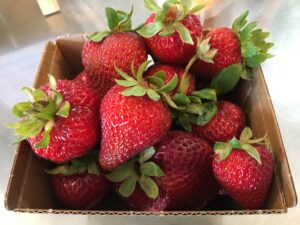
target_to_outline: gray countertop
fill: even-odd
[[[75,1],[59,0],[61,12],[48,17],[43,16],[36,1],[32,0],[23,1],[19,0],[11,1],[0,0],[0,107],[1,111],[0,122],[1,149],[0,192],[0,201],[3,202],[15,150],[15,146],[10,145],[14,139],[12,133],[3,126],[14,119],[10,112],[11,107],[17,102],[26,98],[19,90],[24,86],[31,86],[33,82],[45,41],[67,33],[81,33],[104,29],[106,22],[104,18],[104,7],[108,6],[129,11],[131,4],[135,6],[134,20],[136,25],[145,20],[148,14],[143,8],[142,1],[136,0],[129,1],[115,0],[79,0]],[[300,27],[300,0],[294,0],[287,1],[281,0],[255,0],[249,1],[209,0],[217,5],[213,8],[208,8],[204,14],[200,17],[202,21],[209,18],[213,18],[209,23],[214,26],[230,26],[234,18],[246,9],[250,9],[250,19],[260,21],[258,25],[271,32],[270,40],[276,44],[271,51],[275,57],[266,62],[262,66],[276,114],[289,161],[296,188],[300,187],[300,144],[300,120],[299,79]],[[5,224],[69,224],[73,223],[80,224],[152,224],[160,223],[169,224],[278,224],[300,224],[300,206],[289,209],[287,214],[277,215],[237,216],[202,216],[190,218],[152,217],[125,217],[82,216],[74,215],[43,215],[8,212],[1,203],[0,208],[1,225],[5,220]]]

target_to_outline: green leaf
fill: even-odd
[[[159,88],[163,87],[164,86],[164,82],[161,78],[154,76],[149,76],[145,78],[147,80],[156,87]]]
[[[218,94],[224,94],[229,92],[234,89],[234,88],[237,84],[240,78],[240,76],[243,70],[243,68],[241,64],[233,64],[226,68],[225,68],[218,73],[212,80],[210,85],[210,89],[211,88],[215,89]]]
[[[157,4],[156,0],[144,0],[144,7],[149,10],[153,12],[157,12],[163,9]]]
[[[258,53],[260,49],[252,44],[253,43],[247,42],[242,42],[241,47],[241,52],[243,57],[245,58],[249,58],[254,56]]]
[[[128,197],[134,192],[136,185],[136,184],[138,177],[135,173],[134,173],[130,175],[121,185],[119,189],[119,193],[124,197]]]
[[[144,96],[146,94],[147,90],[145,87],[137,85],[138,86],[135,86],[124,90],[120,93],[124,96]]]
[[[159,92],[163,92],[167,93],[170,92],[176,88],[178,80],[178,77],[176,73],[169,82],[162,87],[158,89]]]
[[[159,78],[163,81],[166,79],[166,73],[163,71],[159,71],[157,72],[153,75],[151,76]]]
[[[141,188],[149,198],[154,199],[156,199],[157,198],[159,193],[159,189],[157,185],[152,178],[145,176],[140,176],[140,178],[138,180],[139,183]]]
[[[110,172],[112,173],[106,174],[106,178],[112,182],[117,183],[122,181],[126,179],[134,173],[135,173],[133,168],[127,167],[127,168],[123,170],[118,170]]]
[[[228,147],[228,143],[224,142],[217,142],[219,141],[215,142],[214,147],[213,146],[214,151],[218,150],[219,149],[224,149],[227,145]]]
[[[249,41],[251,37],[251,33],[253,29],[257,26],[257,22],[250,22],[252,23],[247,24],[244,29],[240,32],[239,37],[241,42],[248,41]]]
[[[220,148],[216,150],[215,149],[216,154],[220,155],[219,156],[219,160],[221,161],[227,158],[231,152],[232,151],[232,147],[229,145],[225,146],[224,148]]]
[[[136,81],[126,73],[119,69],[115,63],[114,67],[118,74],[126,80],[131,80],[134,81],[132,80]]]
[[[140,82],[143,80],[143,74],[146,68],[149,64],[151,61],[150,60],[143,62],[139,67],[137,73],[137,81]]]
[[[184,114],[185,115],[179,116],[178,121],[181,127],[183,127],[186,131],[191,132],[192,132],[192,127],[191,122],[189,117],[191,117],[194,115],[190,115],[188,116]]]
[[[162,93],[162,95],[166,103],[171,107],[175,109],[178,109],[179,108],[176,104],[171,98],[168,94],[164,93]]]
[[[69,116],[70,107],[70,103],[68,101],[64,101],[66,102],[63,102],[60,108],[57,112],[56,115],[61,117],[66,118]]]
[[[118,13],[120,24],[119,22],[118,29],[120,31],[126,31],[131,30],[131,23],[132,25],[131,19],[133,12],[133,7],[132,5],[130,12],[128,14],[122,11],[117,11]],[[122,20],[120,19],[125,18]]]
[[[241,147],[241,145],[238,139],[234,137],[235,138],[232,138],[229,142],[230,146],[233,148],[240,149]]]
[[[160,96],[155,90],[151,89],[147,89],[147,93],[148,97],[154,101],[156,101],[160,100]]]
[[[55,102],[55,104],[58,108],[60,106],[63,100],[63,99],[62,95],[58,92],[54,90],[50,90],[54,93],[53,98]]]
[[[93,174],[99,176],[100,174],[99,166],[98,165],[95,161],[96,160],[90,160],[88,164],[88,172],[89,174]]]
[[[252,138],[253,134],[251,128],[247,127],[245,127],[242,132],[240,136],[240,141],[246,141]]]
[[[190,80],[191,76],[187,73],[185,71],[180,81],[179,88],[179,92],[185,95],[186,95],[190,85]]]
[[[206,2],[205,4],[197,5],[191,9],[190,8],[189,13],[193,14],[199,12],[200,11],[207,6]]]
[[[245,61],[246,61],[246,65],[249,67],[254,68],[267,59],[273,57],[273,55],[266,53],[258,53],[258,54],[250,58],[246,58]]]
[[[33,88],[23,87],[22,90],[24,93],[28,95],[30,102],[34,103],[33,102],[35,101],[34,98],[33,92],[36,90]]]
[[[188,96],[191,102],[194,103],[202,103],[201,99],[195,96],[191,96],[193,95],[189,96]]]
[[[177,93],[173,95],[172,98],[172,99],[176,104],[181,105],[186,105],[191,103],[191,101],[189,97],[181,93]]]
[[[113,30],[118,26],[119,22],[119,18],[117,12],[117,11],[112,8],[108,7],[105,8],[105,13],[110,30]]]
[[[51,129],[50,131],[44,131],[42,134],[42,139],[37,143],[36,143],[34,147],[37,148],[44,148],[48,146],[50,142],[50,133]]]
[[[130,87],[134,86],[138,84],[135,80],[121,80],[115,79],[116,83],[120,85],[121,86],[126,87]]]
[[[180,37],[183,42],[188,44],[193,45],[194,43],[189,30],[182,24],[179,21],[178,23],[174,25],[175,30],[177,31]]]
[[[139,155],[139,162],[142,163],[143,163],[150,159],[155,153],[155,149],[153,146],[147,149],[142,151]]]
[[[12,110],[12,112],[16,117],[20,118],[24,116],[24,112],[25,114],[27,109],[28,110],[31,106],[32,105],[31,102],[19,102],[21,103],[17,103],[16,106],[15,104]]]
[[[208,103],[204,103],[203,106],[202,112],[197,118],[196,124],[202,126],[208,123],[215,115],[218,109],[217,108],[216,104],[213,102],[206,102]]]
[[[146,38],[149,38],[157,34],[164,26],[162,22],[158,21],[156,22],[147,24],[140,29],[138,30],[137,31],[138,34]]]
[[[73,173],[72,175],[78,172],[77,171],[76,169],[75,171],[75,167],[71,167],[67,164],[63,164],[65,165],[61,165],[49,170],[45,170],[47,174],[53,175],[58,174],[68,174]],[[67,172],[68,171],[70,172]]]
[[[57,90],[57,86],[55,77],[53,75],[49,74],[48,73],[49,84],[49,88],[52,90],[56,91]]]
[[[233,31],[234,31],[237,35],[239,31],[247,24],[247,20],[246,19],[249,13],[249,10],[248,10],[246,11],[242,14],[242,15],[235,19],[235,20],[232,26]]]
[[[217,101],[216,91],[213,89],[203,89],[199,91],[195,91],[190,94],[193,96],[195,96],[201,99],[211,100],[213,101]]]
[[[88,36],[87,36],[89,40],[93,41],[94,42],[99,42],[101,41],[111,33],[108,31],[103,31],[101,32],[95,32],[92,34]]]
[[[48,96],[46,95],[44,91],[37,89],[33,91],[33,96],[35,101],[46,101],[48,100]]]
[[[169,36],[173,34],[175,31],[174,27],[172,26],[168,26],[164,28],[163,29],[159,34],[161,36],[165,36],[163,37],[168,36]]]
[[[44,121],[38,119],[32,118],[28,118],[30,119],[26,119],[14,124],[15,127],[8,127],[15,129],[16,134],[20,135],[20,136],[28,138],[29,137],[34,137],[38,135],[41,131],[45,123]]]
[[[249,144],[244,144],[240,147],[244,150],[253,158],[260,164],[262,164],[260,156],[256,148]]]
[[[154,176],[159,177],[164,176],[164,172],[162,170],[156,163],[152,162],[149,162],[141,164],[141,171],[142,175],[147,176]]]
[[[33,103],[33,109],[34,111],[30,113],[36,118],[46,120],[52,120],[54,117],[56,111],[56,107],[54,102],[52,101],[46,102],[41,101]]]
[[[131,70],[132,76],[136,78],[136,74],[134,66],[134,61],[132,61],[131,66]]]

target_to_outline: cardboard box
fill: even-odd
[[[267,139],[269,147],[273,154],[276,166],[267,201],[264,208],[259,210],[242,210],[228,197],[224,196],[217,199],[208,205],[205,209],[198,211],[181,211],[149,212],[135,211],[117,197],[113,190],[93,210],[68,210],[63,208],[56,200],[51,189],[49,176],[43,171],[53,167],[53,164],[36,156],[30,148],[29,144],[25,141],[21,142],[17,149],[7,190],[5,201],[5,205],[7,209],[19,212],[42,213],[73,214],[106,215],[212,215],[260,214],[281,213],[287,212],[287,208],[295,206],[297,202],[296,194],[288,162],[269,94],[267,88],[261,68],[253,70],[256,75],[254,81],[241,81],[237,89],[229,96],[244,109],[248,117],[248,123],[257,137],[263,136],[267,132]],[[39,67],[34,84],[36,88],[47,82],[47,73],[54,74],[57,78],[64,78],[71,79],[83,69],[81,61],[81,51],[84,41],[83,35],[61,37],[57,39],[56,43],[47,42],[44,51]]]

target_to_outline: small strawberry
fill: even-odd
[[[226,101],[218,101],[217,104],[217,111],[210,121],[203,125],[193,125],[192,129],[194,134],[209,141],[213,143],[217,141],[228,141],[235,136],[239,136],[241,132],[245,125],[245,117],[244,113],[241,108],[233,103]]]
[[[82,59],[85,70],[89,75],[91,80],[96,83],[97,87],[102,87],[101,98],[114,84],[114,78],[120,78],[114,68],[115,65],[130,75],[131,69],[130,65],[133,63],[136,70],[140,65],[143,62],[147,59],[147,53],[146,46],[142,38],[131,30],[131,19],[132,11],[128,14],[121,11],[116,11],[111,8],[106,8],[105,10],[110,31],[97,32],[88,37],[90,38],[85,44],[82,51]]]
[[[8,127],[14,129],[16,134],[20,136],[19,141],[27,139],[35,153],[39,156],[57,163],[61,163],[86,154],[89,150],[97,144],[99,140],[98,106],[98,102],[94,93],[91,89],[84,84],[77,83],[73,81],[63,80],[56,81],[52,75],[48,75],[50,83],[37,89],[24,87],[23,91],[29,95],[30,101],[16,104],[13,108],[13,112],[21,121],[13,124],[9,124]]]
[[[54,192],[58,199],[62,204],[68,208],[75,209],[86,209],[91,208],[99,202],[103,198],[110,186],[110,182],[106,179],[102,170],[100,170],[96,162],[92,158],[88,156],[83,157],[74,159],[68,163],[57,167],[51,170],[46,170],[47,173],[52,175],[51,179],[52,185]]]
[[[187,132],[179,131],[171,131],[160,143],[140,153],[139,157],[133,158],[126,164],[112,171],[107,177],[110,180],[117,183],[116,186],[118,193],[132,205],[139,210],[156,211],[179,209],[184,207],[188,207],[196,204],[202,208],[217,195],[218,187],[212,173],[212,155],[213,151],[209,144],[197,137]]]
[[[264,140],[264,138],[252,140],[252,132],[250,128],[246,127],[243,131],[240,137],[240,140],[233,138],[229,143],[217,142],[214,147],[215,151],[213,166],[214,175],[220,184],[229,195],[238,203],[246,209],[261,209],[263,206],[266,200],[273,173],[273,162],[271,153],[261,145],[257,144]]]
[[[256,28],[257,22],[252,22],[247,24],[247,18],[249,11],[246,11],[234,21],[232,28],[221,27],[213,29],[206,34],[204,38],[208,38],[212,49],[217,49],[217,53],[213,59],[214,63],[209,63],[199,60],[195,62],[192,69],[195,76],[202,78],[213,78],[224,69],[235,64],[241,64],[243,68],[237,78],[241,77],[245,79],[251,78],[251,74],[247,72],[246,68],[253,68],[272,56],[268,53],[268,49],[272,47],[273,43],[266,43],[265,38],[270,34],[268,33]]]
[[[197,6],[189,10],[187,6],[183,2],[168,0],[160,7],[154,0],[145,0],[144,4],[147,9],[154,12],[146,21],[145,25],[138,30],[137,31],[140,35],[144,37],[152,56],[159,61],[165,63],[169,64],[184,65],[192,58],[196,51],[197,42],[197,38],[202,35],[202,26],[196,15],[194,13],[201,10],[205,6]]]

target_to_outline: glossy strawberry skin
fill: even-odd
[[[35,137],[26,139],[31,145],[34,152],[39,156],[52,161],[56,163],[60,163],[68,161],[74,158],[79,157],[85,154],[99,142],[99,122],[98,104],[97,99],[92,90],[83,84],[81,85],[71,81],[65,80],[57,80],[57,90],[63,97],[64,101],[69,101],[71,106],[68,118],[58,117],[54,118],[54,126],[50,134],[50,144],[45,148],[35,148],[34,145],[42,138],[41,134]],[[49,87],[48,85],[40,87],[48,94]]]
[[[85,172],[84,173],[67,176],[64,176],[60,174],[52,176],[51,180],[53,189],[55,194],[59,200],[65,207],[73,209],[85,209],[93,207],[98,202],[103,198],[110,186],[109,181],[105,177],[103,171],[99,176]]]
[[[212,143],[219,141],[228,141],[234,137],[239,137],[242,130],[245,126],[245,115],[241,108],[233,103],[225,101],[219,101],[217,104],[218,110],[215,116],[206,124],[202,126],[197,125],[193,125],[192,131],[196,135],[205,139]]]
[[[176,73],[178,77],[178,84],[174,91],[173,91],[169,94],[173,94],[177,92],[180,84],[180,82],[184,73],[184,68],[178,66],[174,66],[166,64],[156,64],[148,68],[144,76],[146,76],[145,77],[154,75],[157,72],[161,71],[165,72],[166,76],[166,78],[164,82],[165,84],[169,82]],[[195,89],[195,82],[194,77],[190,74],[187,75],[190,77],[189,86],[187,91],[187,95],[190,95]]]
[[[121,93],[124,88],[118,85],[116,85],[109,91],[103,99],[100,107],[101,133],[102,139],[99,159],[102,167],[107,170],[111,170],[121,165],[134,156],[143,150],[152,146],[161,140],[167,133],[171,125],[171,114],[162,101],[154,101],[146,96],[140,97],[131,96],[129,97],[124,97]]]
[[[161,167],[165,174],[163,177],[153,177],[159,188],[159,196],[154,200],[149,199],[137,184],[137,188],[131,196],[127,199],[131,205],[140,210],[156,211],[178,209],[195,206],[202,208],[216,196],[219,187],[213,176],[212,169],[212,157],[213,151],[207,142],[187,132],[179,131],[170,131],[163,141],[155,146],[156,152],[151,160]]]
[[[178,33],[176,32],[171,35],[163,37],[157,34],[150,38],[145,38],[145,41],[149,49],[152,56],[159,61],[163,63],[179,65],[183,65],[188,63],[188,62],[193,56],[196,52],[197,40],[202,34],[202,26],[200,22],[197,17],[193,14],[188,14],[181,22],[190,32],[191,35],[194,42],[194,45],[187,44],[182,42]],[[149,18],[146,20],[146,24],[153,22],[156,14],[151,14]]]
[[[261,209],[265,202],[268,195],[268,192],[273,173],[273,162],[271,154],[268,150],[263,147],[259,145],[254,145],[260,155],[262,163],[261,165],[254,159],[245,152],[244,150],[234,149],[226,159],[222,161],[218,161],[220,156],[214,154],[213,167],[214,175],[220,184],[229,195],[238,203],[242,206],[247,209]]]
[[[214,63],[213,64],[209,63],[199,60],[194,63],[192,68],[193,74],[197,77],[201,79],[205,78],[206,79],[211,79],[216,75],[223,69],[233,64],[240,63],[242,62],[241,48],[239,39],[233,31],[229,28],[216,28],[212,30],[206,34],[206,38],[210,38],[210,48],[218,50],[216,55],[213,59]]]
[[[134,67],[136,71],[143,62],[147,60],[147,53],[146,46],[142,38],[136,34],[132,32],[115,32],[104,39],[100,42],[87,41],[84,46],[82,52],[82,59],[85,70],[90,76],[92,81],[97,83],[97,87],[102,87],[104,94],[115,84],[114,78],[120,78],[114,67],[116,65],[120,69],[126,73],[131,75],[131,63],[134,63]]]

